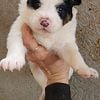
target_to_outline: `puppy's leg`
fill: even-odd
[[[68,76],[69,80],[70,80],[73,74],[73,68],[70,68],[69,73],[69,78]]]
[[[47,78],[43,71],[37,66],[34,64],[30,62],[29,61],[30,68],[33,75],[36,80],[41,87],[42,91],[41,96],[40,94],[39,100],[44,100],[45,94],[45,88],[47,85]]]
[[[80,53],[76,44],[77,43],[69,43],[68,45],[67,43],[67,47],[66,45],[61,51],[61,55],[60,53],[61,56],[66,62],[67,63],[71,66],[72,66],[73,69],[80,75],[87,78],[93,77],[97,78],[99,76],[97,71],[95,69],[91,68],[88,67],[88,66],[84,61]]]
[[[12,71],[15,69],[16,69],[20,70],[23,66],[25,63],[25,52],[26,50],[23,44],[22,37],[21,28],[23,24],[22,19],[21,21],[20,15],[16,20],[12,26],[10,31],[8,35],[7,42],[7,48],[8,50],[6,58],[5,57],[2,61],[1,59],[0,65],[4,70],[8,69]]]

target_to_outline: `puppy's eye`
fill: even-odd
[[[57,11],[60,15],[61,14],[64,12],[64,8],[62,7],[57,7]]]
[[[41,6],[41,2],[38,0],[28,0],[27,3],[27,5],[31,7],[36,10],[37,9]]]
[[[36,9],[38,9],[41,5],[41,3],[37,2],[38,3],[33,4],[33,8]]]
[[[66,2],[56,5],[56,10],[61,20],[61,19],[64,25],[66,23],[72,19],[72,7],[70,3],[69,0],[66,0]],[[64,0],[65,1],[65,0]]]
[[[59,15],[62,19],[65,17],[67,12],[66,5],[62,5],[64,4],[56,6],[56,9]]]

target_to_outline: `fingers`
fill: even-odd
[[[23,35],[25,31],[27,35],[28,32],[28,35],[32,35],[32,31],[28,25],[27,24],[23,24],[22,29],[22,31]]]
[[[36,47],[37,49],[38,44],[32,34],[32,30],[30,29],[28,25],[24,24],[22,27],[22,36],[23,42],[27,49],[34,51],[35,49]]]
[[[26,54],[27,59],[32,62],[34,63],[37,59],[36,58],[34,54],[34,52],[30,51],[29,50]]]
[[[42,51],[37,51],[39,52],[35,51],[37,52],[33,51],[35,52],[28,50],[26,57],[27,55],[28,60],[33,61],[31,62],[36,61],[35,63],[38,62],[43,61],[47,55],[47,52],[43,51],[40,49]]]
[[[38,59],[43,60],[44,60],[44,59],[48,53],[48,52],[45,48],[38,44],[34,38],[33,37],[31,29],[25,24],[22,26],[22,32],[23,32],[22,36],[24,44],[27,48],[27,49],[32,51],[35,52],[35,55]]]
[[[37,57],[37,55],[35,55],[35,53],[31,51],[28,51],[26,57],[27,55],[27,59],[39,66],[40,68],[46,64],[42,61],[42,60]],[[42,67],[42,69],[43,69],[43,68]]]

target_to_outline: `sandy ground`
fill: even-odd
[[[38,100],[39,92],[40,94],[40,89],[39,87],[32,76],[32,75],[28,66],[27,64],[20,72],[16,71],[15,71],[12,73],[8,71],[7,72],[3,72],[3,70],[0,70],[0,100]],[[1,0],[0,3],[0,42],[0,59],[4,58],[6,54],[7,51],[6,46],[6,38],[9,31],[11,25],[15,19],[18,14],[17,7],[18,9],[18,4],[19,0]],[[70,81],[71,87],[72,96],[73,100],[100,100],[100,79],[84,79],[80,77],[75,74]],[[84,25],[88,27],[90,27],[86,18],[88,17],[87,13],[89,14],[91,13],[87,11],[88,9],[90,10],[92,9],[89,9],[87,1],[90,1],[88,0],[84,0],[83,4],[84,5],[80,6],[80,12],[78,17],[79,21],[77,32],[81,34],[79,34],[77,35],[78,39],[78,44],[80,48],[80,50],[83,56],[89,65],[93,67],[94,66],[100,73],[100,57],[97,55],[93,57],[96,59],[91,58],[91,55],[89,55],[89,51],[91,48],[86,45],[88,47],[86,47],[87,49],[84,49],[85,44],[88,44],[82,39],[88,36],[88,34],[84,35],[84,33],[91,33],[94,31],[88,30],[86,27],[84,30]],[[95,11],[100,12],[100,8],[98,11],[97,10],[97,7],[99,7],[98,2],[100,5],[100,0],[95,0],[95,2],[92,0],[91,1],[92,3],[96,5],[97,6],[95,7],[93,5],[93,11]],[[93,13],[91,14],[97,17],[98,17],[98,19],[97,23],[100,22],[100,21],[98,15],[99,13],[95,15]],[[100,33],[99,35],[97,31],[97,34],[91,38],[97,37],[95,36],[100,37]],[[99,26],[96,27],[99,29],[100,25]],[[85,7],[85,10],[82,9]],[[86,20],[81,20],[81,19],[85,19]],[[92,28],[94,28],[93,26],[92,24]],[[86,11],[85,12],[85,13],[82,12]],[[89,20],[90,22],[92,21],[90,20]],[[89,47],[89,50],[86,50],[88,49]],[[100,51],[99,52],[100,54]]]

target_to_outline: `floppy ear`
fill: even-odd
[[[81,4],[81,0],[70,0],[70,3],[73,5],[71,6],[80,5]]]

